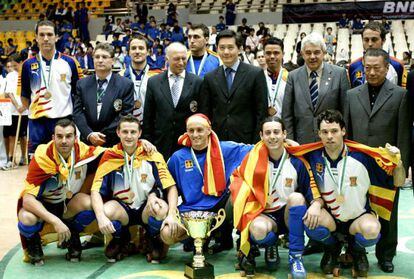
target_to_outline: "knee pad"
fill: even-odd
[[[148,219],[148,232],[151,236],[155,236],[159,234],[163,220],[160,221],[155,218],[151,216]]]
[[[114,221],[111,221],[116,231],[115,232],[114,234],[113,232],[113,236],[118,237],[120,237],[122,232],[122,226],[121,222],[117,220],[112,220]]]
[[[335,238],[331,235],[330,231],[325,227],[319,226],[312,230],[305,226],[305,230],[308,236],[312,239],[323,243],[327,245],[331,245],[335,243],[336,242]]]
[[[250,238],[254,244],[256,244],[260,247],[267,247],[275,245],[277,243],[278,237],[276,233],[272,231],[268,233],[264,239],[258,240],[256,240],[251,234]]]
[[[369,247],[375,245],[379,240],[381,236],[380,232],[377,237],[374,239],[366,239],[362,234],[358,233],[355,236],[355,246],[356,244],[358,249],[358,247],[362,248]]]
[[[74,228],[77,232],[82,232],[85,228],[86,227],[95,220],[96,217],[94,211],[90,210],[84,210],[86,211],[81,211],[81,212],[77,214],[72,223]]]
[[[27,238],[30,238],[35,234],[41,231],[43,227],[43,223],[39,222],[34,225],[30,226],[31,225],[25,225],[21,222],[19,220],[18,224],[18,228],[20,232],[20,234]]]

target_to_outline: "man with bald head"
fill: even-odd
[[[144,108],[144,112],[145,118],[143,124],[143,138],[147,139],[153,143],[165,158],[169,158],[173,152],[179,149],[177,142],[178,137],[185,132],[185,120],[192,114],[198,112],[198,95],[202,80],[194,74],[185,71],[187,64],[187,49],[183,44],[176,42],[170,44],[166,49],[166,58],[168,62],[168,69],[163,73],[150,78],[148,82]]]

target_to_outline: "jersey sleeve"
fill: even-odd
[[[30,100],[31,96],[30,79],[30,63],[27,61],[23,63],[23,64],[19,71],[18,81],[17,94],[19,96],[25,97],[26,98]]]
[[[314,198],[310,184],[311,179],[308,171],[306,167],[303,162],[299,159],[294,157],[291,157],[291,162],[295,169],[296,169],[297,175],[297,183],[298,187],[297,192],[301,193],[305,198],[307,202],[311,202]]]

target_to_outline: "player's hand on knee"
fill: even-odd
[[[172,238],[176,238],[178,235],[178,226],[179,226],[176,220],[172,215],[168,215],[164,221],[161,227],[161,231],[164,227],[165,226],[169,226],[170,233]]]
[[[61,220],[57,218],[56,222],[53,225],[53,226],[55,230],[58,235],[58,243],[61,244],[65,241],[69,241],[71,234],[69,229]]]
[[[309,207],[303,218],[304,223],[307,227],[311,229],[315,229],[319,224],[320,217],[321,213],[321,209],[320,205],[316,202]]]
[[[98,221],[99,230],[104,234],[111,234],[115,232],[116,231],[110,219],[105,216],[103,216],[99,218]]]
[[[158,198],[157,198],[155,194],[152,194],[148,196],[148,200],[147,202],[149,215],[155,217],[157,216],[158,212],[161,207],[161,200]]]

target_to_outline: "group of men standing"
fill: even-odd
[[[45,222],[52,224],[61,241],[66,240],[69,244],[68,260],[79,260],[81,252],[78,234],[96,218],[100,232],[114,236],[104,252],[110,261],[120,260],[130,237],[128,227],[136,224],[145,226],[152,249],[148,259],[157,261],[165,255],[164,243],[169,245],[187,238],[173,217],[177,208],[181,212],[195,210],[216,211],[233,206],[234,225],[240,232],[240,268],[247,274],[254,273],[257,246],[266,247],[265,258],[269,268],[274,268],[280,260],[277,254],[277,234],[288,233],[290,242],[289,261],[294,278],[303,278],[306,274],[302,260],[304,231],[312,238],[323,243],[326,249],[321,264],[325,273],[335,273],[338,241],[331,233],[337,230],[346,235],[351,235],[355,270],[363,277],[368,271],[364,247],[377,244],[377,256],[382,271],[392,272],[397,240],[397,216],[398,192],[392,187],[401,185],[405,176],[404,167],[409,166],[411,120],[405,90],[386,79],[387,71],[391,68],[389,55],[378,47],[368,44],[376,36],[382,41],[382,31],[373,23],[367,24],[362,33],[365,51],[362,72],[367,82],[351,90],[346,70],[322,61],[327,49],[321,35],[313,33],[302,39],[301,51],[306,65],[290,73],[282,67],[283,41],[272,37],[263,45],[268,71],[240,62],[238,54],[243,41],[232,30],[222,30],[216,38],[218,56],[207,50],[209,31],[205,25],[193,25],[188,33],[190,53],[181,43],[171,43],[166,50],[168,68],[162,74],[150,69],[146,62],[148,43],[143,37],[131,37],[128,49],[133,63],[122,75],[112,73],[114,51],[109,44],[98,44],[94,52],[95,74],[84,79],[75,60],[56,51],[54,45],[57,39],[55,27],[50,21],[38,22],[36,34],[40,50],[39,55],[24,62],[20,75],[20,87],[23,104],[29,108],[29,153],[33,153],[19,214],[19,229],[31,263],[42,263],[39,233]],[[391,193],[394,204],[380,219],[381,225],[373,215],[366,197],[371,184],[385,187]],[[212,253],[233,248],[231,220],[226,220],[216,237]],[[323,140],[321,144],[284,149],[285,138],[303,144]],[[78,185],[86,181],[87,173],[94,174],[90,197]],[[374,147],[389,145],[384,152],[344,141],[346,131],[349,139]],[[86,145],[76,140],[76,126],[80,132],[80,138]],[[385,167],[378,162],[393,162]],[[231,181],[229,177],[240,164]],[[191,243],[186,242],[185,248],[191,249]],[[100,146],[108,147],[104,154]],[[397,158],[401,151],[402,164]],[[183,203],[177,203],[179,194]],[[352,208],[355,201],[360,206]]]

